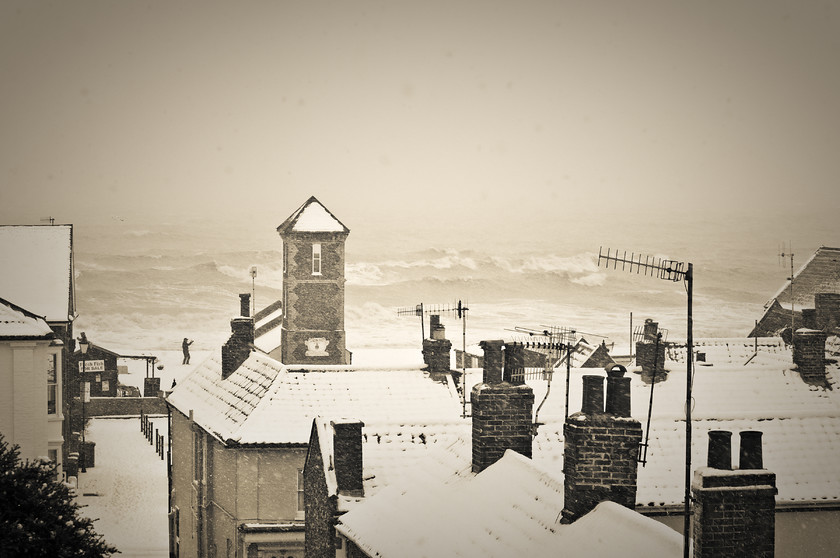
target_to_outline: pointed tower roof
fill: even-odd
[[[285,221],[276,229],[281,235],[290,232],[338,232],[349,233],[349,229],[342,223],[315,197],[312,196],[301,206]]]

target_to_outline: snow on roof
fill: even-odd
[[[352,416],[364,421],[400,422],[449,420],[460,415],[461,405],[449,386],[453,380],[434,381],[421,369],[365,369],[347,366],[310,367],[297,365],[292,369],[269,357],[253,351],[249,358],[226,379],[221,379],[221,359],[216,355],[211,356],[180,382],[167,400],[185,415],[192,410],[195,422],[222,441],[243,444],[304,444],[308,442],[313,418],[327,411],[336,416]]]
[[[51,337],[53,333],[51,329],[45,320],[0,298],[0,338],[43,337]]]
[[[72,225],[21,226],[1,225],[0,230],[0,260],[3,264],[3,272],[0,276],[0,296],[50,321],[67,322],[74,311],[72,268]]]
[[[599,556],[680,556],[682,551],[681,536],[667,527],[614,503],[601,504],[583,519],[571,525],[560,525],[560,512],[563,508],[563,482],[525,457],[508,450],[501,459],[480,473],[459,478],[459,482],[431,481],[406,487],[390,486],[341,516],[337,529],[370,555],[419,557],[446,556],[557,556],[560,548],[572,555]]]
[[[840,470],[836,465],[840,460],[840,417],[822,417],[816,416],[782,419],[701,420],[692,422],[692,470],[707,463],[708,431],[727,430],[732,432],[732,466],[738,468],[739,432],[749,430],[763,431],[763,451],[764,467],[777,475],[778,494],[776,500],[779,506],[837,505],[840,501]],[[433,481],[449,484],[471,475],[471,431],[469,418],[433,424],[366,423],[363,429],[364,492],[367,499],[388,487],[408,487]],[[684,492],[685,424],[682,420],[654,419],[651,424],[647,463],[638,467],[637,507],[642,510],[682,506]],[[562,420],[552,420],[540,425],[532,447],[533,463],[556,477],[562,479],[564,447]],[[346,498],[339,509],[352,509],[362,499]]]
[[[840,248],[820,246],[793,276],[793,300],[797,308],[814,308],[814,295],[818,293],[840,293]],[[786,281],[768,303],[774,299],[787,308],[791,307],[791,295],[790,282]]]
[[[276,229],[282,234],[290,231],[301,232],[338,232],[349,233],[349,229],[343,224],[313,196],[312,196],[283,223]]]
[[[763,431],[762,446],[764,468],[776,474],[778,493],[776,497],[777,506],[823,504],[837,505],[840,501],[840,468],[836,467],[840,459],[840,417],[814,417],[759,420],[703,420],[692,423],[692,471],[707,464],[708,431],[713,430],[727,430],[732,432],[732,467],[738,468],[739,432],[749,430]],[[646,466],[638,468],[637,505],[645,507],[681,506],[684,494],[685,421],[654,420],[651,424],[651,437]]]
[[[835,389],[827,389],[806,384],[795,371],[779,366],[775,359],[770,366],[749,366],[697,367],[693,386],[692,461],[694,469],[706,463],[708,430],[729,430],[733,432],[733,465],[737,466],[738,446],[736,440],[741,430],[758,430],[764,432],[764,466],[777,474],[779,491],[777,502],[781,505],[805,505],[840,502],[840,470],[835,466],[840,460],[840,393]],[[369,496],[394,483],[405,485],[418,475],[449,477],[470,466],[471,456],[469,419],[444,423],[425,421],[389,425],[367,422],[363,430],[365,474],[365,495]],[[651,507],[680,506],[683,498],[685,424],[684,420],[685,370],[681,367],[670,372],[667,381],[655,384],[653,415],[647,465],[639,467],[638,505]],[[533,461],[560,477],[563,467],[563,431],[565,374],[555,373],[551,390],[539,414],[540,425],[533,447]],[[632,415],[645,426],[651,387],[636,374],[631,374]],[[572,369],[570,380],[570,415],[581,409],[583,375],[604,375],[599,369]],[[547,381],[528,380],[535,391],[535,411],[546,396]],[[466,386],[481,382],[480,370],[469,369]],[[835,386],[839,368],[834,364],[828,368],[829,383]],[[446,456],[435,448],[446,447]]]
[[[825,389],[804,383],[791,361],[790,349],[775,341],[759,339],[759,352],[754,358],[754,340],[738,339],[702,340],[697,346],[700,352],[706,352],[706,363],[696,363],[692,391],[694,406],[691,416],[698,420],[731,419],[764,419],[821,416],[840,417],[840,390]],[[686,363],[666,359],[665,368],[668,372],[665,380],[656,382],[654,389],[653,416],[660,418],[679,419],[684,417]],[[539,420],[565,418],[565,370],[557,369],[553,375],[550,395],[540,410]],[[638,373],[627,372],[631,380],[632,416],[641,421],[646,420],[651,387]],[[582,375],[606,375],[601,368],[572,368],[570,376],[569,415],[580,410],[582,399]],[[535,409],[545,398],[548,386],[546,380],[530,380],[526,381],[535,390]],[[467,370],[466,385],[470,386],[481,381],[481,370]],[[830,364],[827,369],[828,381],[834,385],[840,377],[840,368]],[[684,346],[682,351],[670,354],[684,361]]]

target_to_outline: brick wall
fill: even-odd
[[[840,294],[836,293],[817,293],[814,295],[815,303],[816,325],[815,329],[832,329],[840,325]]]
[[[333,430],[333,455],[336,480],[339,492],[343,494],[350,494],[361,495],[363,490],[362,461],[362,431],[363,423],[359,421],[348,421],[342,422],[334,421],[330,423]]]
[[[534,394],[532,388],[526,385],[512,385],[508,383],[490,384],[481,383],[474,386],[471,393],[472,423],[472,469],[476,474],[501,458],[506,449],[512,449],[529,458],[532,456],[532,430]]]
[[[450,341],[445,339],[440,340],[432,339],[424,339],[422,352],[424,363],[427,365],[430,372],[448,372],[451,368],[450,364],[451,362],[450,353],[452,345]]]
[[[222,363],[222,375],[225,379],[238,368],[248,357],[251,350],[251,346],[254,342],[254,323],[252,318],[239,317],[231,320],[231,325],[232,335],[222,347],[221,351]]]
[[[825,379],[825,351],[826,333],[817,330],[799,329],[793,334],[793,361],[797,366],[800,373],[803,379]]]
[[[609,500],[633,509],[635,505],[637,486],[637,459],[642,436],[641,424],[636,420],[622,415],[629,411],[629,404],[623,391],[619,394],[609,394],[608,398],[613,402],[608,412],[604,412],[603,377],[600,386],[596,385],[598,376],[588,376],[594,379],[584,383],[584,389],[592,392],[589,397],[584,393],[584,400],[588,401],[586,411],[573,414],[567,418],[564,427],[565,446],[564,451],[564,501],[563,518],[564,522],[572,522],[592,510],[600,501]],[[612,390],[624,390],[629,387],[627,378],[619,378],[626,381],[613,381],[607,386]],[[600,396],[600,405],[592,400]]]
[[[741,432],[741,445],[740,470],[729,470],[730,455],[718,455],[729,452],[729,436],[709,437],[709,466],[695,471],[692,487],[692,491],[695,502],[693,510],[694,558],[718,557],[723,558],[773,558],[775,548],[775,510],[776,478],[774,473],[761,469],[760,432]],[[753,453],[747,453],[743,450],[749,444]]]
[[[636,364],[642,368],[642,373],[646,375],[652,376],[654,371],[654,360],[656,364],[656,375],[662,374],[663,378],[665,373],[664,365],[665,359],[665,343],[660,341],[658,345],[654,342],[637,342],[636,347]]]
[[[284,299],[284,317],[281,353],[281,361],[286,364],[345,364],[347,359],[345,343],[344,320],[344,270],[346,233],[315,232],[311,233],[288,233],[282,234],[284,249],[285,266],[283,279]],[[312,275],[312,244],[321,244],[321,275]],[[323,338],[329,342],[325,351],[311,349],[311,343]]]
[[[313,425],[309,448],[304,468],[304,500],[306,521],[305,526],[305,558],[325,558],[335,556],[335,524],[337,511],[335,498],[329,496],[325,478],[325,474],[317,431]]]
[[[167,414],[167,408],[164,398],[158,397],[100,397],[98,398],[91,398],[90,402],[85,404],[85,414],[87,417],[106,416],[121,416],[126,415],[131,416],[143,414]]]

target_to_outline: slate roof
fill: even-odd
[[[501,459],[477,475],[438,479],[411,485],[391,486],[341,516],[337,530],[352,540],[370,556],[433,557],[441,556],[470,557],[478,555],[492,557],[517,555],[533,557],[570,555],[577,556],[664,556],[682,556],[682,539],[679,533],[655,521],[611,502],[602,503],[580,520],[570,525],[560,525],[560,511],[563,507],[563,481],[534,462],[508,449]]]
[[[49,338],[53,337],[53,333],[51,329],[44,319],[1,298],[0,299],[0,338],[5,339],[18,339]]]
[[[0,276],[0,296],[9,301],[43,318],[48,322],[66,322],[74,319],[75,309],[72,247],[72,225],[42,225],[29,226],[1,225],[0,230],[0,261],[3,267]]]
[[[796,308],[814,308],[814,294],[819,293],[840,293],[840,248],[822,246],[794,273],[793,286],[793,300]],[[787,280],[775,295],[769,300],[767,304],[771,303],[773,299],[789,309],[791,302],[789,283]]]
[[[290,232],[332,232],[349,233],[349,229],[334,216],[315,196],[312,196],[301,206],[285,221],[276,228],[281,235]]]
[[[304,445],[308,443],[313,417],[328,410],[336,416],[350,416],[364,420],[409,423],[413,420],[431,424],[460,416],[461,408],[451,377],[435,380],[419,367],[412,369],[397,369],[344,366],[286,366],[263,354],[252,352],[249,358],[226,379],[221,379],[221,358],[215,354],[199,365],[179,383],[168,399],[171,405],[187,416],[192,409],[195,423],[224,443],[246,445]]]

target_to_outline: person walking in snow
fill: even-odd
[[[193,342],[193,340],[189,340],[185,337],[182,343],[183,355],[184,355],[182,365],[188,365],[190,358],[189,347]]]

